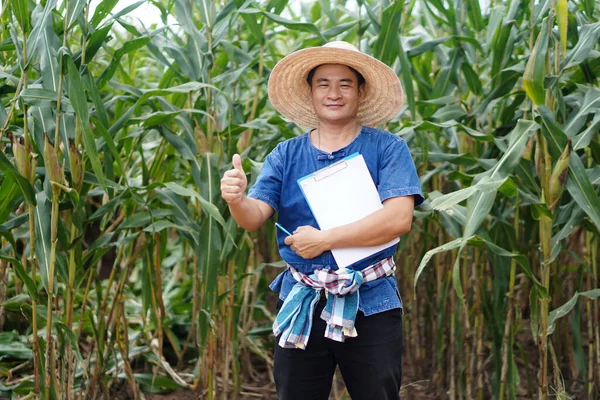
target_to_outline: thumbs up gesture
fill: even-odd
[[[233,169],[226,171],[221,181],[221,196],[228,204],[233,205],[238,204],[244,197],[247,186],[247,178],[243,169],[240,155],[235,154],[232,159],[232,163]]]

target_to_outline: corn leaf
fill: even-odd
[[[0,151],[0,170],[6,175],[11,177],[18,185],[26,200],[29,205],[35,205],[36,203],[35,194],[34,189],[28,180],[20,174],[14,166],[8,159],[5,155],[3,151]]]
[[[436,210],[441,211],[445,211],[452,208],[455,205],[469,198],[474,194],[478,192],[494,192],[505,182],[507,178],[495,180],[491,180],[487,177],[485,177],[475,184],[466,188],[438,197],[431,202],[431,207]]]
[[[30,18],[29,13],[28,0],[8,0],[13,14],[23,32],[29,32],[30,26]]]
[[[168,182],[164,184],[166,188],[182,196],[192,197],[200,201],[202,207],[204,211],[208,213],[208,215],[216,220],[221,226],[225,227],[226,225],[225,221],[219,211],[217,207],[212,203],[206,199],[197,192],[189,188],[185,188],[174,182]]]
[[[568,140],[567,136],[562,130],[556,121],[554,115],[547,107],[542,105],[537,110],[541,118],[541,123],[543,127],[542,131],[544,134],[548,144],[548,149],[553,160],[557,160],[565,147]]]
[[[567,189],[575,201],[594,223],[597,229],[600,229],[600,198],[592,185],[581,160],[576,152],[572,152],[570,158],[569,169],[569,173],[566,185]]]
[[[26,88],[21,91],[20,96],[26,104],[34,106],[56,106],[57,98],[58,95],[56,91],[52,90],[36,88]]]
[[[41,17],[38,16],[37,22],[35,22],[27,43],[32,56],[35,57],[40,57],[42,52],[44,51],[44,43],[42,43],[42,36],[49,34],[48,28],[53,29],[52,19],[53,11],[56,6],[57,0],[48,0],[45,4]]]
[[[87,2],[86,0],[69,0],[67,4],[68,4],[68,8],[66,18],[66,24],[69,29],[73,23],[79,18],[82,13],[85,6],[86,6]]]
[[[210,0],[196,0],[197,7],[198,7],[203,24],[211,30],[214,24],[214,20],[216,15],[215,2]]]
[[[481,9],[480,4],[478,0],[466,0],[466,7],[468,11],[468,17],[476,31],[480,31],[485,27],[485,23],[483,18]]]
[[[40,46],[40,66],[42,73],[42,86],[46,89],[56,92],[59,90],[59,81],[61,78],[59,71],[58,56],[58,52],[61,46],[60,40],[53,29],[51,17],[43,20],[45,24],[42,28],[41,34],[39,38]]]
[[[53,321],[53,324],[57,330],[61,335],[64,342],[70,345],[81,368],[86,378],[88,377],[87,370],[85,367],[83,358],[79,349],[78,342],[78,336],[66,325],[62,323],[57,321]]]
[[[263,35],[262,29],[258,22],[257,18],[254,15],[241,12],[243,13],[239,13],[240,17],[241,16],[250,32],[258,43],[262,45],[265,40],[265,35]]]
[[[95,174],[102,187],[105,187],[104,176],[97,150],[94,135],[91,128],[89,118],[88,103],[83,83],[78,70],[70,56],[66,55],[62,57],[68,67],[69,97],[71,99],[76,115],[79,119],[83,128],[83,141],[85,146],[86,154],[89,159]]]
[[[34,210],[35,231],[36,239],[35,253],[39,268],[43,286],[47,291],[48,288],[49,279],[54,279],[54,277],[49,277],[49,273],[51,246],[51,234],[50,230],[51,224],[51,208],[44,192],[43,191],[36,194],[37,204]]]
[[[573,138],[585,124],[590,113],[594,113],[597,117],[600,113],[598,110],[600,109],[600,90],[592,88],[585,94],[581,108],[579,108],[577,112],[564,127],[564,132],[568,138]]]
[[[556,321],[561,318],[569,314],[581,296],[586,297],[590,299],[597,299],[600,295],[600,289],[593,289],[585,292],[575,293],[566,303],[559,307],[551,311],[548,316],[548,331],[550,335],[554,332]]]
[[[20,192],[19,187],[15,180],[11,175],[6,175],[0,185],[0,221],[5,221],[9,214],[13,212],[17,206],[18,196]]]
[[[111,61],[98,80],[97,85],[98,89],[101,89],[113,76],[117,70],[124,55],[129,54],[139,49],[147,44],[157,32],[156,31],[146,35],[133,39],[124,43],[123,46],[116,50],[112,57]]]
[[[102,21],[108,16],[113,9],[118,3],[118,0],[102,0],[96,7],[93,15],[90,21],[91,25],[96,29]]]
[[[411,116],[416,116],[416,105],[415,96],[412,79],[412,68],[406,52],[404,51],[401,40],[398,40],[398,53],[400,65],[400,78],[404,92],[406,100],[407,100]]]
[[[29,215],[28,213],[24,213],[7,221],[0,225],[0,233],[10,233],[11,229],[17,228],[21,226],[26,222],[28,221],[28,217]]]
[[[148,373],[134,373],[134,377],[136,382],[142,385],[144,385],[150,388],[153,387],[157,387],[169,389],[179,389],[183,387],[171,378],[164,376],[158,376]],[[125,378],[125,376],[122,377]]]
[[[574,137],[573,142],[573,150],[577,150],[588,147],[593,137],[595,137],[600,129],[600,113],[597,113],[592,121],[585,131],[581,133]]]
[[[420,277],[423,271],[428,263],[434,255],[444,252],[456,249],[464,246],[469,238],[466,240],[463,238],[459,238],[444,244],[433,249],[427,251],[423,257],[415,273],[414,283],[413,288],[415,291]]]
[[[85,63],[87,64],[91,62],[94,57],[98,52],[101,48],[104,43],[108,41],[109,37],[108,35],[113,27],[113,23],[110,23],[105,26],[93,32],[87,43],[86,51],[85,56]]]
[[[0,357],[5,358],[10,358],[20,360],[29,360],[33,359],[33,353],[31,349],[23,343],[15,341],[15,342],[8,344],[4,343],[0,343]]]
[[[373,46],[373,50],[374,56],[391,67],[398,55],[399,43],[399,26],[402,15],[402,6],[403,2],[400,0],[394,0],[383,12],[381,26],[381,33]]]
[[[528,97],[538,106],[545,104],[545,90],[544,81],[546,74],[546,60],[549,38],[549,19],[545,18],[534,47],[532,50],[525,68],[523,79],[523,86]]]
[[[568,0],[557,0],[556,5],[556,13],[560,39],[561,48],[563,57],[566,53],[567,47],[567,40],[568,18],[569,11],[568,8]]]
[[[241,14],[261,14],[263,15],[272,21],[291,30],[296,31],[307,32],[315,34],[318,37],[324,42],[326,41],[321,32],[314,24],[305,22],[301,22],[292,20],[282,17],[279,15],[252,8],[237,11]]]
[[[593,50],[597,43],[600,35],[600,22],[596,22],[592,24],[586,24],[581,27],[581,31],[579,34],[579,39],[576,45],[569,51],[561,64],[562,70],[563,71],[580,64],[587,59],[594,56]]]
[[[378,17],[375,11],[370,6],[368,1],[362,0],[357,0],[358,5],[362,7],[366,10],[367,14],[368,17],[372,27],[373,27],[378,35],[381,33],[381,25]]]
[[[38,299],[38,292],[37,288],[35,284],[31,278],[25,271],[21,262],[18,260],[5,254],[5,253],[0,250],[0,259],[4,260],[12,264],[16,274],[20,280],[24,283],[26,288],[27,288],[29,297],[37,301]]]

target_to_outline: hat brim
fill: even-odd
[[[299,125],[306,128],[314,128],[318,126],[319,121],[314,109],[310,93],[310,88],[306,80],[308,73],[317,66],[324,64],[342,64],[353,68],[362,74],[365,79],[365,97],[359,106],[358,117],[361,124],[367,126],[374,127],[386,122],[398,114],[404,103],[404,94],[400,81],[392,69],[380,61],[366,54],[353,50],[331,47],[315,47],[297,51],[287,56],[277,63],[270,75],[268,83],[268,93],[270,102],[282,115]]]

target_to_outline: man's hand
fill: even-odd
[[[329,250],[327,243],[327,234],[323,231],[317,229],[311,226],[299,226],[293,233],[293,235],[285,238],[285,244],[290,245],[292,250],[299,256],[305,259],[311,259],[320,255],[325,251]]]
[[[242,167],[241,158],[238,154],[235,154],[232,159],[232,163],[233,169],[226,171],[221,181],[221,197],[230,205],[234,205],[240,203],[245,195],[245,193],[247,186],[247,178]]]

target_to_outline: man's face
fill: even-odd
[[[312,101],[316,114],[320,121],[335,122],[346,122],[356,118],[361,100],[363,99],[364,91],[362,87],[359,88],[356,74],[347,66],[339,64],[325,64],[318,67],[315,71],[312,81],[311,91]]]

